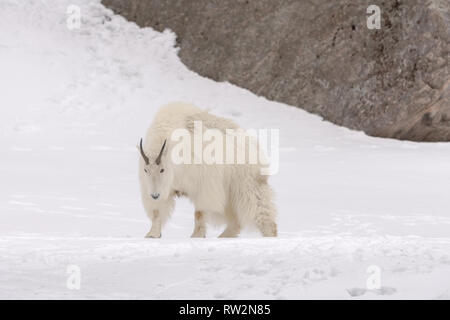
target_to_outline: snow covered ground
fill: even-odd
[[[169,31],[160,33],[148,28],[142,29],[107,10],[96,0],[0,0],[0,298],[46,298],[229,299],[293,299],[297,298],[394,299],[403,298],[450,299],[450,143],[423,144],[372,138],[328,123],[299,109],[270,101],[227,83],[218,83],[191,72],[180,62],[175,47],[175,35]],[[217,114],[231,118],[246,128],[280,128],[280,172],[269,179],[277,194],[280,236],[275,239],[262,239],[251,229],[237,239],[216,239],[221,230],[211,229],[207,239],[189,239],[193,226],[193,208],[187,200],[179,199],[173,219],[163,231],[162,239],[143,239],[150,226],[139,200],[136,144],[147,128],[156,109],[165,102],[182,100],[192,102]],[[73,3],[81,8],[81,29],[67,29],[67,7]],[[68,268],[72,265],[79,266],[81,285],[79,290],[67,288]],[[379,275],[382,286],[378,289],[365,285]]]

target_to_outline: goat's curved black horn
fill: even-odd
[[[140,144],[140,152],[147,166],[149,163],[149,158],[146,156],[142,146],[142,143],[143,141],[141,137]]]
[[[160,152],[158,156],[155,161],[156,164],[159,165],[161,161],[161,159],[166,143],[167,140],[165,140],[162,147]]]

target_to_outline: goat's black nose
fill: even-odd
[[[159,198],[160,194],[158,193],[153,193],[152,192],[151,197],[156,200],[157,199]]]

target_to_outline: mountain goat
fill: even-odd
[[[228,129],[241,129],[231,120],[215,116],[192,105],[184,103],[172,103],[162,107],[157,113],[144,139],[140,141],[139,176],[142,202],[146,212],[152,222],[152,226],[146,237],[157,238],[161,237],[161,228],[173,212],[176,195],[186,195],[195,207],[195,224],[192,237],[206,237],[206,223],[226,224],[225,230],[219,237],[237,237],[242,227],[251,224],[256,225],[263,236],[272,237],[277,235],[276,210],[272,200],[272,191],[267,181],[268,177],[260,172],[261,164],[243,164],[229,163],[206,163],[199,161],[198,143],[195,139],[196,125],[199,121],[204,129],[210,129],[229,138]],[[182,146],[173,139],[180,130],[189,134],[188,146],[194,145],[194,150],[184,149],[183,157],[191,156],[194,161],[174,161],[174,157]],[[201,140],[199,148],[207,148],[209,143]],[[220,154],[220,144],[215,153]],[[224,152],[231,152],[224,145]],[[233,146],[232,153],[238,148]]]

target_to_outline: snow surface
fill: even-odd
[[[0,298],[39,299],[55,298],[220,299],[290,299],[299,298],[392,299],[405,298],[450,299],[450,143],[413,143],[374,138],[330,124],[299,109],[270,101],[227,83],[218,83],[191,72],[180,62],[175,45],[176,36],[170,30],[160,33],[148,28],[141,28],[106,9],[96,0],[40,0],[32,1],[0,0],[0,180]],[[137,177],[138,154],[135,147],[159,106],[170,101],[187,101],[212,110],[215,114],[231,118],[245,128],[280,128],[280,172],[269,179],[276,192],[279,215],[279,238],[264,239],[250,229],[237,239],[216,239],[221,230],[211,229],[206,239],[189,239],[193,226],[193,208],[187,200],[179,199],[173,218],[163,231],[162,239],[143,239],[150,226],[140,202]],[[81,29],[71,30],[66,27],[67,7],[72,4],[79,5],[82,13]],[[66,286],[68,265],[80,266],[81,290],[71,290]],[[381,269],[381,289],[367,289],[368,267],[374,265]]]

